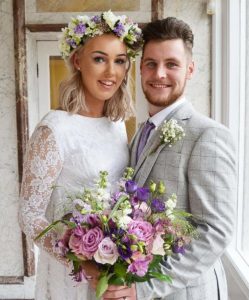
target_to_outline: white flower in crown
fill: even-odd
[[[115,25],[118,20],[118,19],[110,10],[108,11],[103,13],[103,17],[106,22],[113,31]]]
[[[177,120],[173,119],[168,120],[170,121],[164,121],[162,126],[161,129],[161,133],[160,137],[161,141],[161,144],[163,144],[167,143],[169,147],[170,147],[178,141],[180,141],[185,135],[184,130],[179,124],[178,126]]]

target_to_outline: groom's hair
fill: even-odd
[[[167,17],[167,18],[160,20],[153,21],[147,24],[143,29],[143,33],[144,43],[143,50],[148,42],[153,40],[154,41],[163,41],[167,40],[180,39],[183,41],[185,48],[190,55],[192,55],[192,51],[194,39],[193,33],[189,25],[183,21],[178,19],[174,17]]]

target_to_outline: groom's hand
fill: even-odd
[[[135,284],[131,284],[133,285],[130,287],[125,286],[121,286],[109,285],[108,289],[107,290],[103,295],[103,300],[124,300],[122,299],[131,300],[137,300],[136,295],[136,289]]]

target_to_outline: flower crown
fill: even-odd
[[[71,22],[69,22],[68,27],[62,28],[62,36],[59,42],[59,47],[61,54],[64,59],[67,59],[73,51],[75,49],[79,46],[84,44],[87,39],[92,37],[101,35],[105,33],[112,33],[117,36],[120,40],[124,42],[128,48],[127,52],[129,57],[134,58],[137,54],[137,52],[141,49],[143,42],[142,36],[142,32],[138,25],[130,20],[125,15],[121,16],[116,16],[110,11],[104,12],[100,15],[96,15],[92,17],[85,16],[77,16],[76,18],[72,18]]]

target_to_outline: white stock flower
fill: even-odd
[[[154,255],[160,255],[164,256],[165,255],[165,251],[163,245],[164,245],[164,241],[161,236],[159,233],[154,240],[151,252]]]
[[[122,228],[122,229],[126,229],[128,225],[132,220],[129,216],[125,215],[117,219],[118,226]]]

